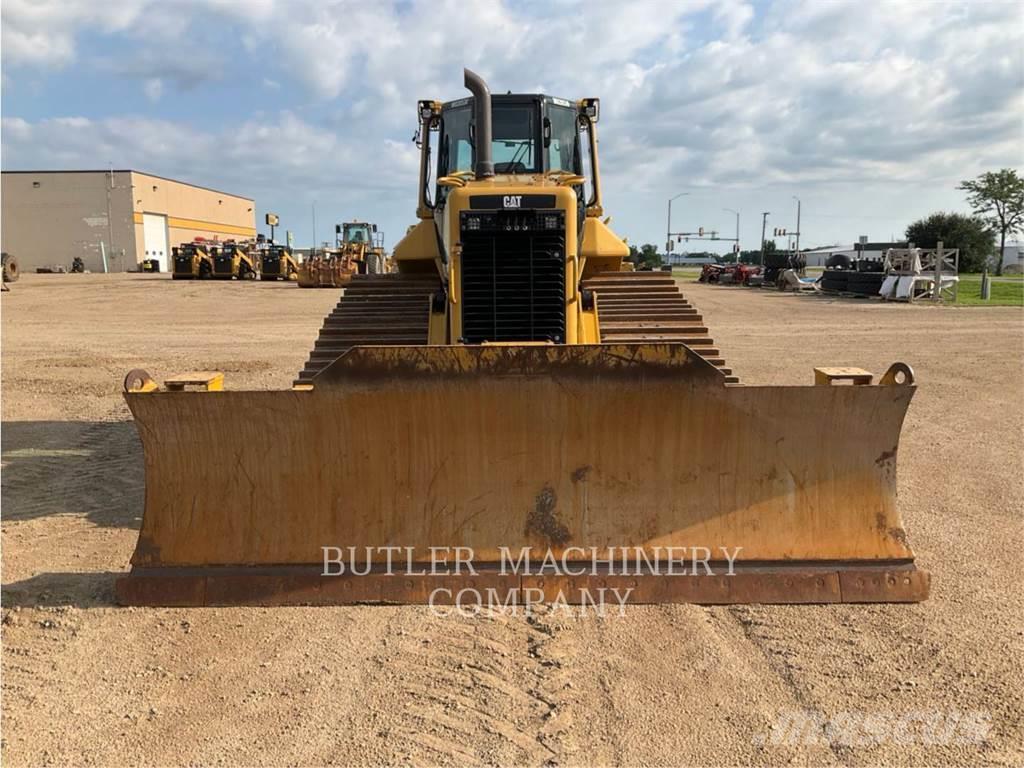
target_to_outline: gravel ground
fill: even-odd
[[[760,607],[630,607],[623,617],[508,616],[475,620],[433,617],[421,606],[258,609],[130,609],[112,605],[112,580],[127,568],[142,510],[142,453],[119,392],[125,371],[144,366],[160,377],[180,370],[220,369],[231,387],[289,387],[337,293],[274,283],[174,283],[165,276],[27,275],[2,297],[3,367],[3,760],[6,765],[375,764],[607,764],[1020,765],[1024,760],[1024,699],[1021,664],[1024,648],[1020,559],[1024,502],[1024,312],[1018,309],[910,307],[685,283],[683,289],[703,312],[725,355],[745,383],[808,383],[814,365],[854,365],[881,372],[895,359],[914,365],[920,387],[905,424],[899,459],[900,505],[919,564],[933,574],[932,600],[913,606]],[[801,711],[832,720],[868,715],[877,730],[833,731],[833,739],[787,741],[779,723]],[[893,732],[892,725],[913,714],[941,719],[932,727]]]

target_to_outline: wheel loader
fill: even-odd
[[[144,370],[130,372],[124,389],[144,446],[146,485],[143,522],[130,573],[116,583],[120,601],[138,605],[453,603],[496,594],[500,603],[589,600],[595,590],[622,590],[632,603],[771,603],[914,602],[927,597],[930,576],[917,568],[896,506],[896,462],[901,425],[915,389],[913,370],[897,362],[880,377],[855,368],[819,367],[806,385],[744,385],[670,274],[622,271],[628,249],[604,217],[597,137],[600,101],[513,93],[492,96],[482,78],[466,70],[467,98],[419,101],[417,221],[392,252],[397,273],[353,275],[290,390],[224,391],[215,371],[174,375],[162,387]]]
[[[292,253],[291,248],[287,246],[270,243],[259,251],[259,270],[261,280],[298,280],[298,263]]]
[[[384,250],[373,243],[373,235],[377,228],[375,224],[354,221],[341,225],[337,225],[336,232],[338,239],[336,248],[315,249],[300,267],[298,280],[300,287],[313,287],[334,288],[346,286],[355,275],[383,273],[385,269]]]
[[[172,248],[172,279],[207,279],[213,274],[213,260],[205,242],[196,241],[189,243],[184,243],[179,246]]]
[[[210,248],[213,267],[211,276],[216,279],[256,279],[258,275],[256,255],[250,244],[231,241],[227,241],[215,245]]]

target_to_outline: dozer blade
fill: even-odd
[[[879,384],[735,387],[713,366],[682,344],[582,346],[354,347],[304,385],[288,391],[156,391],[140,386],[125,394],[143,441],[146,478],[145,512],[132,572],[118,582],[118,596],[125,603],[169,605],[394,602],[426,602],[439,586],[568,593],[570,603],[588,586],[629,587],[632,602],[901,602],[925,599],[929,576],[916,569],[896,507],[896,457],[901,424],[915,388],[909,368],[894,366]],[[423,575],[415,565],[436,557],[430,548],[471,548],[476,575]],[[374,564],[368,575],[325,575],[325,547],[349,548]],[[587,565],[584,570],[537,572],[544,558]],[[533,570],[504,568],[527,548],[533,557]],[[665,573],[666,561],[690,559],[694,568]]]

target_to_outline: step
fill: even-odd
[[[337,326],[350,323],[371,324],[378,324],[388,322],[418,322],[422,325],[426,324],[427,312],[417,312],[401,313],[391,312],[367,313],[333,313],[324,320],[324,326]]]
[[[676,301],[669,303],[654,304],[635,302],[607,303],[598,301],[598,312],[621,312],[640,311],[663,312],[677,312],[685,314],[696,314],[698,309],[684,301]]]
[[[434,276],[376,275],[354,275],[351,284],[359,286],[366,285],[425,285],[439,287],[440,283],[438,279]]]
[[[627,294],[639,296],[647,294],[679,294],[679,289],[676,285],[664,286],[596,286],[592,289],[584,286],[585,289],[594,291],[599,296],[611,294]]]
[[[427,340],[423,338],[417,339],[385,340],[353,340],[350,344],[314,348],[307,363],[315,363],[334,359],[350,349],[359,346],[421,346],[426,344]]]
[[[363,336],[375,338],[384,335],[408,335],[421,334],[425,336],[428,332],[423,322],[399,324],[395,323],[377,326],[368,324],[349,324],[326,326],[321,329],[321,338],[335,338],[343,336]]]
[[[664,311],[684,311],[695,312],[698,310],[691,305],[686,300],[679,299],[669,302],[629,301],[616,302],[602,301],[598,300],[597,305],[600,311],[625,311],[637,309],[642,309]]]
[[[331,312],[361,312],[386,310],[391,311],[426,311],[429,305],[429,300],[426,296],[413,301],[407,302],[385,301],[340,301]]]
[[[607,335],[629,333],[648,333],[652,332],[663,333],[680,333],[701,334],[709,332],[707,327],[697,323],[662,322],[628,323],[602,322],[600,326],[602,337]]]
[[[681,312],[689,314],[695,314],[698,309],[684,302],[677,302],[670,304],[654,304],[635,302],[619,304],[619,305],[609,305],[599,301],[597,305],[599,314],[603,314],[611,312],[627,313],[632,312],[656,312],[660,313],[671,312]]]
[[[627,278],[628,271],[615,274],[603,275],[596,274],[584,279],[584,286],[634,286],[663,285],[676,282],[668,273],[663,275],[643,274],[637,278]]]
[[[602,343],[655,343],[659,342],[674,343],[683,343],[689,345],[707,345],[715,343],[710,336],[689,336],[681,334],[650,334],[618,333],[606,334],[602,332],[601,337]]]
[[[617,314],[610,314],[601,312],[599,316],[599,321],[602,326],[608,322],[619,323],[661,323],[668,322],[695,323],[699,324],[703,322],[702,316],[696,314],[692,315],[643,313]]]
[[[419,306],[406,308],[380,308],[374,307],[360,308],[345,308],[333,310],[324,320],[326,321],[364,318],[376,320],[383,318],[419,318],[421,322],[426,322],[429,312],[427,306]]]
[[[669,287],[673,288],[677,287],[674,281],[646,281],[642,282],[638,281],[598,281],[584,280],[581,286],[585,289],[599,291],[613,289],[640,290],[655,288]]]
[[[340,334],[320,338],[314,346],[314,351],[325,349],[344,348],[357,345],[386,345],[407,344],[414,345],[425,344],[428,336],[426,331],[420,332],[404,332],[371,336],[360,334]]]
[[[672,297],[613,297],[597,296],[598,307],[630,307],[639,306],[662,307],[690,307],[689,301],[680,295]]]

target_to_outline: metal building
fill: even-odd
[[[247,239],[255,236],[255,205],[252,199],[132,170],[88,171],[3,171],[2,176],[2,251],[16,255],[23,271],[32,272],[38,267],[70,266],[74,256],[80,256],[88,269],[94,272],[136,270],[144,259],[157,259],[163,271],[167,271],[172,247],[200,236],[210,239]]]

